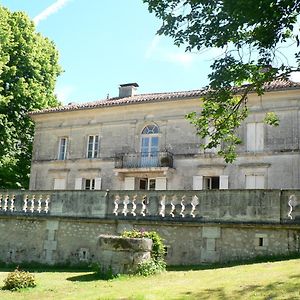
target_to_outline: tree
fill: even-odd
[[[222,48],[223,54],[215,60],[211,67],[213,72],[209,75],[210,82],[207,87],[207,93],[203,100],[203,108],[200,114],[192,112],[186,116],[195,126],[198,133],[202,138],[208,135],[210,141],[204,148],[212,148],[223,142],[225,147],[218,153],[224,156],[226,162],[232,162],[236,157],[236,145],[241,142],[236,133],[238,127],[247,116],[247,96],[250,90],[260,95],[264,92],[265,84],[276,79],[287,79],[291,72],[299,70],[300,56],[299,47],[299,24],[297,20],[300,10],[300,1],[287,0],[142,0],[148,4],[148,9],[164,22],[157,33],[172,37],[177,46],[184,45],[187,51],[200,51],[206,48]],[[272,125],[278,125],[279,120],[274,112],[268,112],[265,119],[266,123]],[[282,51],[294,46],[294,51],[292,60],[286,58]]]
[[[25,13],[21,12],[11,12],[0,5],[0,188],[28,188],[34,127],[33,123],[28,115],[29,111],[50,107],[57,106],[58,102],[54,94],[55,80],[62,70],[58,64],[58,53],[53,42],[52,42],[35,31],[35,26]]]

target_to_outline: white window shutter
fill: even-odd
[[[256,130],[256,123],[248,123],[247,126],[247,151],[254,151],[256,147],[256,138],[255,134]]]
[[[124,190],[135,190],[135,177],[125,177],[124,180]]]
[[[255,140],[256,146],[256,150],[263,150],[264,146],[264,124],[262,123],[256,123],[256,142]]]
[[[102,180],[99,176],[98,178],[95,178],[95,190],[101,190]]]
[[[75,178],[75,190],[81,190],[82,188],[82,184],[83,178]]]
[[[265,179],[264,175],[256,175],[255,178],[255,188],[258,189],[264,189],[265,187]]]
[[[167,188],[167,181],[166,177],[157,177],[156,179],[155,186],[155,190],[166,190]]]
[[[255,176],[253,175],[246,175],[246,189],[255,189]]]
[[[193,176],[193,190],[203,190],[203,176]]]
[[[228,175],[221,175],[220,178],[220,185],[219,189],[228,189],[228,184],[229,186],[228,181]]]
[[[66,180],[64,179],[55,178],[54,181],[54,185],[53,189],[56,190],[62,190],[66,189]]]

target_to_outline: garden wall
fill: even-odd
[[[285,254],[300,251],[300,190],[228,190],[226,191],[156,191],[152,192],[128,191],[0,191],[0,260],[8,262],[17,262],[34,261],[44,263],[80,263],[99,262],[101,258],[101,251],[98,237],[103,234],[115,235],[134,228],[140,230],[156,230],[164,238],[167,249],[166,259],[169,264],[196,264],[250,258],[258,255]]]

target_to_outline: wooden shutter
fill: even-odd
[[[135,177],[125,177],[124,180],[124,190],[135,190]]]
[[[82,188],[82,186],[83,178],[75,178],[75,190],[81,190]]]
[[[203,190],[203,176],[193,176],[193,190]]]
[[[155,190],[166,190],[167,188],[167,181],[166,177],[156,177],[155,188]]]
[[[264,175],[256,175],[255,178],[255,188],[258,189],[264,189],[265,187],[265,179]]]
[[[65,179],[61,179],[55,178],[54,181],[54,185],[53,189],[56,190],[62,190],[66,189],[66,181]]]
[[[255,189],[255,176],[253,175],[246,175],[246,189]]]
[[[228,176],[226,175],[221,175],[220,178],[220,184],[219,189],[228,189]]]
[[[247,126],[247,151],[254,151],[256,147],[256,138],[255,134],[256,124],[254,123],[248,123]]]
[[[102,180],[102,179],[98,177],[99,178],[95,178],[95,190],[101,190]]]
[[[257,139],[255,141],[256,145],[256,149],[254,150],[263,150],[264,146],[264,124],[262,123],[256,123],[256,130],[255,134],[256,134],[255,138]]]

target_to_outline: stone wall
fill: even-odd
[[[0,260],[10,262],[35,261],[48,264],[69,262],[73,264],[99,262],[102,258],[99,243],[99,236],[104,234],[117,235],[126,230],[134,229],[141,230],[155,230],[164,238],[167,249],[166,259],[169,264],[199,264],[205,262],[225,261],[252,257],[257,255],[286,254],[300,251],[300,191],[296,190],[251,190],[230,190],[226,191],[166,191],[145,193],[134,191],[96,191],[40,191],[4,191],[0,192]]]

